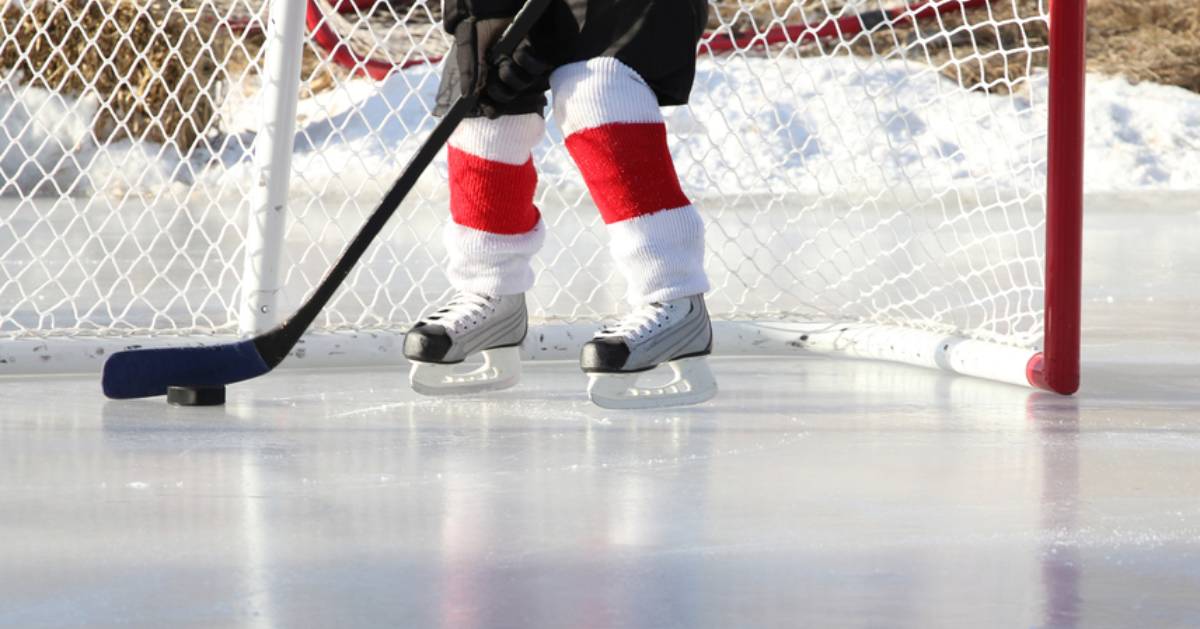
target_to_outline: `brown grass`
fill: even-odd
[[[1046,0],[992,0],[991,9],[975,9],[965,15],[948,11],[943,21],[954,36],[931,37],[937,24],[886,30],[853,43],[848,50],[860,55],[900,55],[911,58],[923,58],[942,68],[948,76],[977,89],[1004,90],[1020,81],[1027,73],[1027,63],[1039,68],[1046,65],[1047,28],[1040,11]],[[1088,54],[1091,71],[1123,75],[1135,81],[1148,80],[1200,91],[1200,0],[1089,0]],[[763,29],[774,23],[814,23],[844,6],[847,0],[718,0],[709,25],[713,28],[731,24],[735,30]],[[804,54],[826,54],[829,45],[809,47]],[[412,0],[393,2],[400,11],[412,4]],[[992,18],[1001,26],[994,27]]]
[[[326,91],[335,88],[338,81],[349,77],[349,72],[331,63],[312,45],[307,45],[302,51],[301,69],[302,89],[301,98],[307,98],[314,93]],[[226,71],[229,76],[240,76],[246,73],[254,73],[258,68],[257,63],[261,63],[266,39],[265,32],[259,28],[230,34],[231,48]]]
[[[0,70],[12,71],[21,80],[67,94],[95,93],[103,104],[94,126],[97,141],[134,137],[159,142],[176,141],[185,151],[216,126],[216,92],[228,75],[236,75],[258,55],[263,36],[258,32],[232,34],[222,26],[223,0],[26,0],[24,6],[0,0]],[[844,44],[825,42],[805,45],[799,54],[854,54],[916,59],[931,63],[951,78],[974,89],[1001,92],[1019,88],[1030,68],[1046,65],[1047,28],[1036,0],[993,0],[991,9],[947,13],[942,22],[883,28]],[[1090,0],[1088,59],[1091,71],[1124,75],[1134,81],[1149,80],[1200,92],[1200,3],[1196,0]],[[846,0],[719,0],[710,25],[762,30],[773,24],[817,22]],[[320,91],[344,74],[310,49],[304,52],[305,89]]]
[[[135,137],[161,143],[175,141],[184,149],[192,146],[209,128],[216,116],[214,75],[219,71],[217,58],[222,48],[214,33],[219,23],[215,16],[206,16],[200,0],[37,0],[24,6],[11,4],[0,10],[0,69],[14,71],[18,79],[54,91],[75,96],[86,92],[98,95],[102,104],[93,129],[98,141]]]
[[[945,20],[954,36],[923,40],[920,28],[886,30],[869,39],[856,42],[849,47],[856,54],[900,55],[911,58],[925,58],[941,68],[948,75],[978,89],[1004,90],[1024,74],[1026,62],[1043,68],[1048,60],[1044,52],[1026,54],[1027,47],[1044,48],[1047,43],[1046,23],[1036,18],[1040,15],[1038,0],[993,0],[991,11],[1001,24],[997,29],[986,23],[987,9],[980,9]],[[1195,0],[1089,0],[1088,58],[1090,71],[1124,76],[1134,81],[1152,81],[1200,92],[1200,3]],[[718,0],[719,15],[713,15],[712,27],[733,22],[735,28],[764,27],[777,14],[789,23],[800,23],[802,10],[809,22],[819,21],[827,9],[837,10],[844,2],[813,0]],[[828,47],[811,46],[804,54],[823,54]],[[781,13],[794,3],[797,8]]]
[[[1147,80],[1200,92],[1200,3],[1195,0],[1092,0],[1089,10],[1088,56],[1091,70],[1122,75],[1136,81]]]

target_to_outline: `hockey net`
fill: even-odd
[[[867,326],[1036,352],[1042,343],[1046,245],[1048,5],[1045,0],[862,1],[804,0],[712,0],[711,31],[701,44],[692,105],[666,112],[678,173],[708,222],[709,307],[720,322],[753,322],[729,337],[741,344],[798,348],[825,330]],[[24,0],[0,8],[0,354],[5,371],[97,369],[107,346],[225,338],[248,333],[246,257],[250,203],[265,174],[252,158],[261,121],[268,7],[262,1]],[[438,27],[438,0],[321,2],[309,2],[295,141],[288,184],[287,225],[279,251],[278,313],[290,312],[316,285],[435,121],[430,113],[448,40]],[[530,351],[567,357],[579,331],[620,313],[624,285],[608,258],[603,225],[555,130],[534,152],[541,178],[537,201],[550,230],[530,302],[540,332]],[[448,214],[445,159],[437,162],[321,318],[313,332],[368,335],[367,354],[394,354],[392,337],[449,294],[440,229]]]

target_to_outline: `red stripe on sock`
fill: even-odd
[[[533,202],[538,180],[537,172],[531,159],[523,165],[514,165],[488,160],[454,148],[448,147],[451,215],[456,224],[489,233],[505,235],[523,234],[532,231],[540,221],[540,214]]]
[[[691,204],[680,185],[667,142],[666,129],[664,123],[613,123],[576,132],[567,138],[566,145],[583,176],[606,225]]]

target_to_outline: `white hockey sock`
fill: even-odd
[[[529,291],[534,281],[531,260],[544,243],[545,227],[533,202],[538,179],[531,152],[544,133],[544,119],[536,113],[495,119],[474,118],[463,121],[448,142],[452,221],[445,226],[444,239],[449,255],[448,275],[453,286],[459,290],[491,295],[509,295]]]
[[[634,305],[675,299],[706,292],[710,286],[703,268],[704,248],[704,223],[698,212],[682,191],[667,142],[665,125],[654,93],[634,70],[612,58],[598,58],[561,67],[551,75],[555,115],[566,138],[566,146],[579,168],[609,230],[612,254],[628,285],[627,299]]]

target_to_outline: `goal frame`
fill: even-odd
[[[1046,208],[1045,212],[1043,338],[1040,351],[900,327],[866,323],[717,321],[713,324],[718,355],[790,355],[813,352],[905,363],[1072,395],[1079,389],[1086,63],[1086,0],[1050,0]],[[286,227],[291,158],[301,71],[299,58],[308,36],[340,63],[358,64],[367,76],[381,71],[323,32],[309,2],[272,2],[266,30],[266,60],[262,76],[264,124],[253,145],[255,168],[262,174],[250,196],[238,332],[245,337],[271,328],[279,322],[278,300],[283,288],[280,261]],[[108,355],[132,347],[209,345],[229,337],[161,335],[150,337],[70,337],[32,338],[0,341],[0,375],[98,373]],[[403,331],[371,330],[352,332],[318,332],[307,334],[282,368],[401,364]],[[597,326],[589,323],[536,326],[524,348],[525,358],[553,360],[573,359]]]
[[[863,323],[783,323],[715,322],[715,342],[721,353],[773,354],[805,351],[898,362],[1028,386],[1068,395],[1078,391],[1080,380],[1083,183],[1086,83],[1086,0],[1049,0],[1049,82],[1045,257],[1044,338],[1041,352],[900,327]],[[304,22],[316,41],[335,61],[357,74],[378,78],[390,71],[375,60],[358,57],[324,23],[314,0],[305,1]],[[561,359],[573,357],[574,350],[591,335],[594,325],[554,325],[538,331],[541,343],[526,348],[530,358]],[[256,316],[274,307],[248,300],[243,316],[243,333],[250,334],[274,323],[269,317],[253,322]],[[982,0],[932,0],[912,15],[979,6]],[[832,33],[861,22],[859,18],[844,18],[844,22],[825,25]],[[291,81],[292,68],[284,67],[287,76],[272,75],[272,81]],[[280,111],[285,118],[275,121],[278,129],[287,126],[290,112]],[[285,40],[276,42],[286,49],[294,49],[301,42]],[[254,294],[261,296],[277,295],[278,286]],[[790,31],[777,34],[788,39],[798,35]],[[769,43],[772,34],[753,36]],[[800,36],[820,37],[820,31]],[[292,23],[298,25],[299,17],[291,17]],[[275,176],[287,178],[286,171]]]

